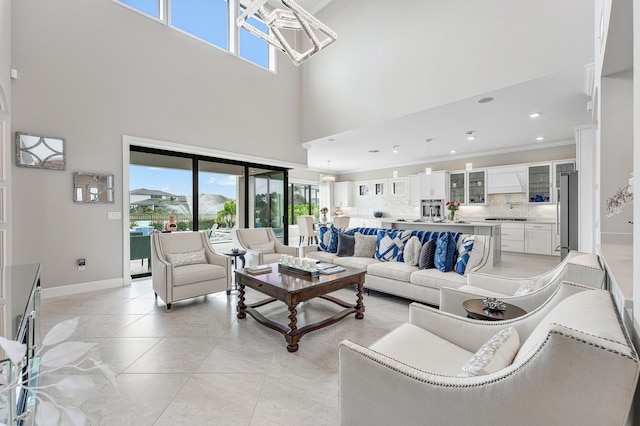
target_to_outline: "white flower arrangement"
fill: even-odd
[[[56,402],[53,396],[46,389],[54,389],[62,396],[67,397],[72,401],[78,401],[97,386],[89,375],[83,374],[67,376],[55,383],[42,386],[30,387],[30,381],[65,368],[70,368],[83,373],[100,371],[112,385],[116,387],[115,373],[105,364],[101,361],[90,357],[90,352],[97,344],[73,341],[66,341],[75,331],[79,322],[79,317],[58,323],[52,328],[42,340],[41,346],[35,348],[34,358],[39,358],[39,364],[42,370],[37,374],[23,382],[20,374],[26,361],[27,345],[0,337],[0,346],[5,352],[13,364],[17,366],[18,374],[12,374],[6,370],[2,373],[4,381],[0,385],[0,392],[5,395],[19,388],[25,388],[35,396],[37,403],[37,408],[35,416],[35,424],[39,426],[58,425],[84,425],[86,421],[86,414],[74,405],[62,405]],[[0,403],[0,411],[5,419],[10,411],[7,405],[8,401],[4,398]],[[86,368],[81,364],[90,364]]]

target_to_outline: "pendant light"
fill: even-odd
[[[469,141],[471,141],[475,139],[474,132],[470,130],[466,132],[467,138],[467,153],[469,156],[470,152],[469,145]],[[466,170],[468,171],[473,170],[473,163],[468,161],[465,165]]]
[[[393,149],[394,159],[394,169],[392,174],[394,179],[398,177],[398,172],[396,163],[396,156],[399,151],[398,150],[399,145],[394,145]]]
[[[427,160],[428,162],[430,158],[429,155],[429,147],[430,143],[432,140],[433,139],[429,138],[427,140],[426,138],[427,146]],[[426,175],[431,175],[432,173],[432,168],[430,167],[426,167],[425,170]]]
[[[328,165],[327,166],[327,174],[322,175],[321,178],[322,182],[326,183],[330,183],[335,182],[336,178],[335,175],[331,174],[330,169],[330,164],[331,160],[327,160]]]

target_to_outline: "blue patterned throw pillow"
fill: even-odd
[[[449,231],[440,235],[436,243],[436,250],[434,260],[435,267],[442,272],[448,272],[453,270],[455,262],[456,242],[453,234]]]
[[[322,225],[324,226],[320,226],[318,239],[319,239],[318,251],[327,251],[328,244],[330,239],[324,236],[329,232],[329,227]]]
[[[339,228],[338,228],[331,226],[330,229],[330,235],[329,242],[327,246],[326,252],[331,253],[337,253],[338,249],[338,240],[339,242],[338,236],[340,232]]]
[[[377,250],[374,258],[384,261],[402,261],[402,254],[405,244],[411,236],[412,231],[408,230],[404,231],[398,230],[391,230],[387,231],[379,231],[378,233]]]
[[[464,275],[474,242],[475,235],[468,235],[463,238],[459,252],[458,257],[455,268],[456,272],[460,274],[460,275]]]

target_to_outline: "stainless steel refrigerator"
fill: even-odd
[[[564,259],[570,250],[578,250],[578,235],[579,231],[578,224],[578,212],[579,208],[578,195],[578,171],[562,173],[560,179],[559,197],[557,201],[558,213],[558,224],[560,228],[560,239],[561,259]]]

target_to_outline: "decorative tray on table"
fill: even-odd
[[[278,266],[278,270],[281,272],[296,274],[311,277],[318,277],[319,273],[318,269],[314,268],[303,268],[298,266],[280,263],[279,261]]]

